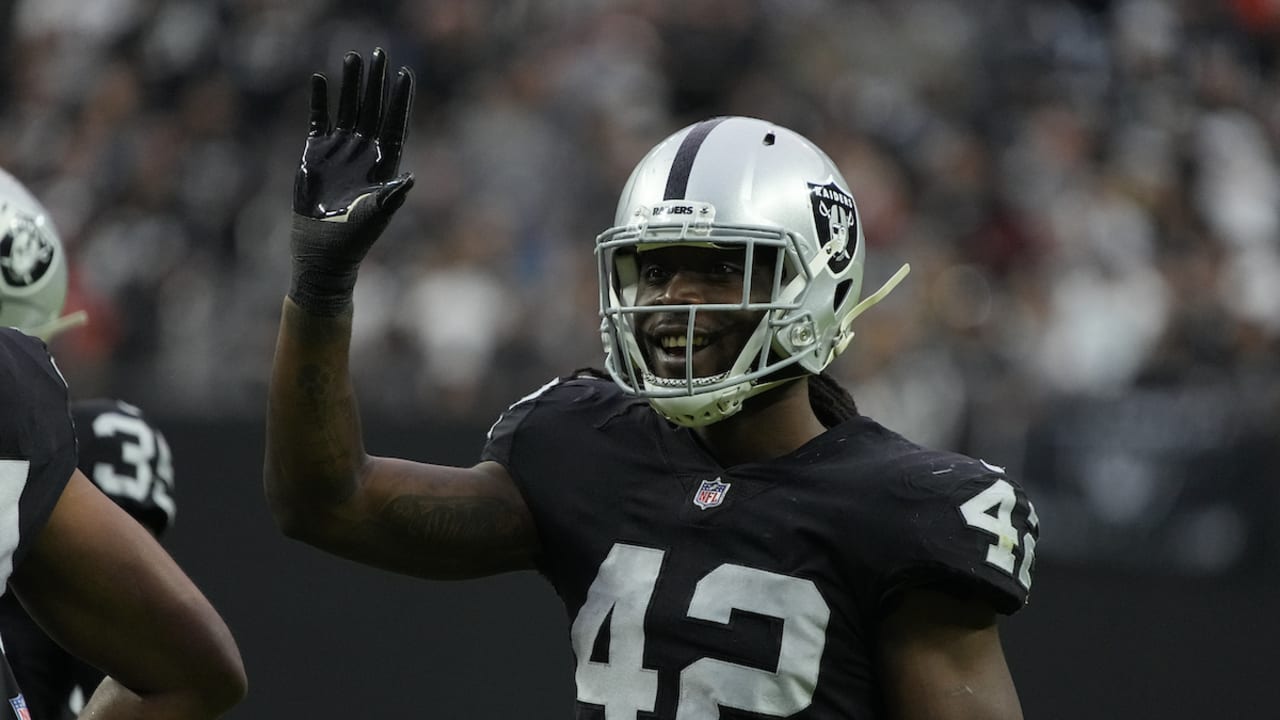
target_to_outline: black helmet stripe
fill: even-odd
[[[707,135],[727,117],[718,117],[703,121],[694,126],[684,138],[675,155],[668,177],[663,200],[684,199],[695,158]]]

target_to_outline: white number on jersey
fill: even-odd
[[[664,553],[659,550],[620,544],[615,544],[601,566],[588,592],[588,597],[573,623],[571,637],[578,664],[575,676],[579,701],[606,706],[606,720],[634,720],[638,711],[652,711],[657,691],[657,671],[643,669],[644,619],[659,572]],[[609,619],[609,659],[607,663],[593,662],[590,657],[605,619]]]
[[[105,493],[144,502],[150,496],[153,502],[172,519],[176,508],[171,494],[174,483],[171,453],[166,440],[141,418],[117,412],[106,412],[94,418],[91,428],[98,438],[121,437],[121,460],[130,467],[130,472],[120,472],[110,463],[96,463],[93,469],[93,480]]]
[[[813,581],[733,564],[723,564],[698,581],[687,613],[689,617],[728,625],[733,609],[779,618],[784,621],[776,673],[711,658],[696,660],[681,671],[676,720],[715,720],[721,706],[782,718],[809,707],[816,687],[830,610]],[[618,543],[614,545],[600,568],[572,625],[572,642],[578,663],[576,675],[579,701],[604,706],[606,720],[635,720],[639,711],[652,712],[657,694],[657,671],[642,667],[645,638],[644,620],[665,554],[662,550]],[[609,623],[608,662],[591,661],[591,653],[607,619]]]
[[[997,479],[993,484],[958,507],[968,525],[995,536],[998,541],[987,548],[986,562],[1011,575],[1015,574],[1016,557],[1013,550],[1019,546],[1018,532],[1012,521],[1012,514],[1017,502],[1016,491],[1007,480]],[[1032,582],[1030,571],[1035,555],[1035,536],[1029,532],[1022,535],[1023,558],[1015,576],[1025,589],[1029,590]],[[1033,527],[1038,527],[1038,520],[1034,508],[1029,504],[1028,523]]]

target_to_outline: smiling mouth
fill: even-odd
[[[700,332],[696,331],[690,336],[685,327],[678,330],[659,331],[649,335],[648,340],[650,363],[654,375],[658,377],[678,378],[685,377],[690,360],[694,363],[694,375],[713,373],[714,368],[705,366],[714,360],[713,348],[719,337],[716,333]]]
[[[659,347],[667,354],[677,354],[682,357],[687,353],[690,346],[694,347],[694,352],[706,347],[711,343],[711,339],[707,334],[699,333],[694,333],[692,337],[692,343],[689,342],[689,337],[686,332],[678,335],[670,334],[657,337]]]

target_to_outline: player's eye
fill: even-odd
[[[648,263],[641,267],[641,276],[646,283],[652,285],[659,285],[664,283],[670,279],[671,273],[666,267],[658,264]]]

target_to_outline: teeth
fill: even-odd
[[[664,349],[683,348],[688,346],[688,339],[686,335],[670,335],[659,338],[659,342]],[[699,335],[695,334],[693,338],[693,344],[695,348],[705,346],[709,343],[706,335]]]

